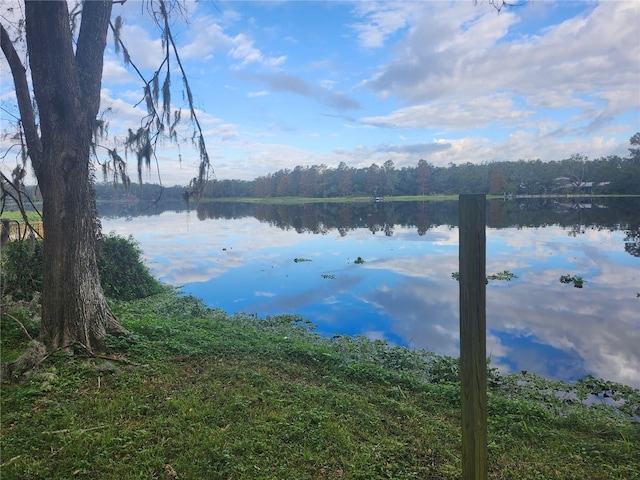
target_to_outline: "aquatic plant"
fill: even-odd
[[[573,283],[574,287],[577,288],[583,288],[584,280],[581,276],[577,275],[576,276],[566,275],[561,275],[559,281],[564,284],[568,284]]]

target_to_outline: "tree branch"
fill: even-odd
[[[18,324],[21,329],[26,335],[29,339],[31,341],[33,341],[33,339],[26,328],[23,323],[13,316],[5,312],[4,315],[13,320]]]
[[[185,192],[185,197],[187,201],[193,196],[198,200],[208,179],[211,166],[202,129],[195,111],[192,92],[187,77],[186,72],[181,61],[173,36],[169,27],[168,17],[165,6],[164,0],[160,0],[161,10],[164,18],[166,35],[171,45],[183,78],[184,86],[187,94],[187,98],[191,116],[191,119],[194,123],[198,133],[193,135],[193,139],[197,139],[197,147],[199,151],[200,159],[200,163],[198,176],[191,181],[191,192]]]
[[[4,26],[0,24],[0,42],[3,53],[10,67],[12,73],[19,110],[21,118],[20,121],[25,132],[28,155],[31,159],[33,167],[37,176],[41,167],[42,161],[42,147],[36,124],[35,113],[32,105],[30,92],[26,76],[26,69],[22,63],[14,47]]]
[[[24,196],[29,202],[37,214],[42,218],[42,214],[37,209],[29,195],[21,190],[20,186],[10,180],[4,173],[0,172],[0,191],[2,194],[2,206],[4,209],[4,197],[6,195],[12,198],[18,207],[26,226],[33,233],[42,239],[42,235],[30,223],[24,204],[22,197]],[[15,195],[9,190],[5,188],[5,183],[9,185],[15,192]],[[26,235],[26,229],[25,231],[25,237]]]

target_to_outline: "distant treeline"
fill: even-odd
[[[324,165],[298,166],[292,170],[286,169],[249,181],[241,180],[217,180],[209,182],[204,192],[204,198],[254,197],[258,198],[281,197],[303,197],[326,198],[362,196],[381,197],[385,196],[475,193],[529,195],[552,194],[609,194],[640,195],[640,158],[613,156],[589,161],[579,155],[560,161],[544,162],[540,160],[499,162],[478,165],[469,163],[437,167],[421,159],[415,167],[406,166],[397,169],[391,159],[380,166],[374,163],[366,168],[353,168],[342,163],[335,169]],[[159,198],[163,201],[180,201],[184,190],[181,186],[166,187],[150,184],[139,185],[132,183],[128,192],[123,187],[104,183],[95,185],[98,200],[153,201]]]
[[[330,168],[324,165],[298,166],[291,170],[286,169],[249,181],[224,180],[213,183],[207,191],[207,197],[313,197],[320,198],[362,196],[384,196],[477,193],[500,194],[546,194],[557,193],[640,194],[640,159],[615,156],[589,161],[585,157],[575,156],[565,160],[546,162],[540,160],[499,162],[478,165],[469,163],[437,167],[421,159],[415,167],[407,166],[396,168],[393,161],[388,160],[381,166],[374,163],[366,168],[352,168],[343,163],[336,168]]]

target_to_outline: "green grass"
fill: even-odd
[[[136,302],[113,302],[113,309],[130,333],[110,340],[110,355],[127,361],[111,361],[60,352],[52,353],[34,375],[18,383],[2,383],[1,479],[172,479],[220,479],[460,479],[460,410],[456,359],[390,346],[383,342],[339,336],[329,340],[314,334],[310,323],[296,316],[259,318],[249,315],[228,315],[218,310],[209,310],[199,300],[170,292]],[[489,466],[491,479],[637,479],[640,468],[640,425],[630,419],[640,411],[640,391],[594,379],[572,386],[530,375],[501,376],[489,371]],[[2,361],[12,360],[29,341],[12,318],[2,317]],[[573,398],[604,390],[626,401],[621,411],[602,405],[587,407]],[[14,312],[32,335],[37,335],[37,325],[24,313]],[[570,390],[576,395],[564,397],[555,392]]]
[[[373,196],[363,196],[361,197],[336,197],[322,198],[300,197],[267,197],[263,198],[245,197],[204,198],[199,201],[203,202],[236,202],[247,203],[270,204],[294,204],[317,203],[372,203]],[[456,195],[420,195],[418,196],[388,196],[384,197],[386,202],[397,201],[432,201],[455,200],[459,197]]]
[[[20,211],[3,211],[0,217],[2,219],[14,220],[19,222],[23,222],[24,220]],[[30,222],[34,222],[43,221],[40,215],[34,211],[30,210],[26,212],[27,218]]]

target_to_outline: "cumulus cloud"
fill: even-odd
[[[208,16],[200,16],[195,21],[195,27],[188,32],[193,36],[188,43],[181,48],[181,53],[185,59],[200,59],[211,60],[216,52],[223,52],[231,58],[240,62],[234,68],[244,67],[250,64],[257,64],[262,66],[271,67],[281,66],[286,61],[287,57],[283,55],[275,57],[264,54],[260,49],[256,47],[253,39],[248,33],[239,33],[235,35],[226,34],[224,27],[215,18]]]
[[[449,8],[436,2],[428,2],[429,7],[413,13],[418,15],[411,23],[410,31],[395,46],[396,56],[361,85],[384,97],[391,95],[422,108],[398,111],[388,119],[404,126],[409,115],[414,116],[420,111],[433,112],[433,100],[442,100],[443,104],[453,99],[467,99],[460,109],[472,108],[476,98],[494,98],[499,91],[522,96],[530,105],[554,108],[574,106],[597,110],[596,118],[586,129],[593,131],[596,127],[606,123],[617,114],[639,105],[637,82],[640,71],[640,47],[637,22],[629,21],[640,16],[640,4],[633,2],[605,2],[585,13],[548,28],[538,34],[513,39],[507,36],[510,28],[518,23],[519,18],[514,12],[504,12],[499,15],[486,11],[465,9],[460,6]],[[381,7],[376,15],[388,14],[389,7]]]

